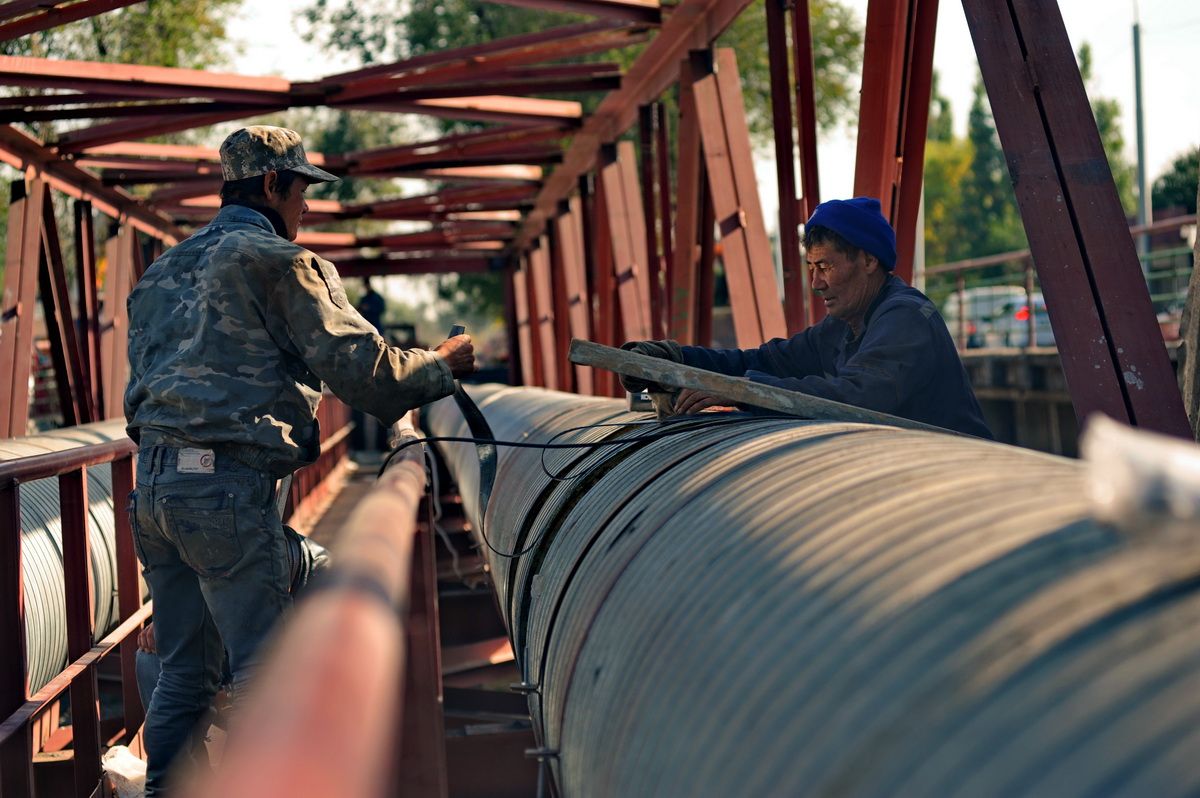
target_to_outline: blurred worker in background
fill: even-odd
[[[144,736],[148,755],[147,796],[162,795],[167,770],[210,705],[215,680],[208,678],[228,652],[234,698],[245,687],[261,654],[261,643],[290,602],[286,540],[274,496],[276,480],[315,460],[321,451],[316,412],[324,384],[342,400],[390,424],[415,407],[453,393],[454,379],[475,371],[471,337],[458,335],[430,351],[391,348],[350,304],[334,266],[296,243],[308,185],[338,179],[308,162],[299,134],[279,127],[255,126],[234,131],[221,146],[222,208],[213,220],[154,262],[128,298],[130,379],[124,400],[129,436],[139,444],[136,489],[129,498],[134,540],[154,602],[155,640],[163,669],[148,710]]]
[[[787,339],[776,338],[752,350],[726,350],[680,345],[673,341],[627,342],[625,349],[830,400],[890,414],[985,438],[992,437],[946,325],[930,299],[892,274],[897,259],[895,234],[875,198],[859,198],[821,203],[806,224],[804,241],[813,292],[822,298],[828,315],[819,323]],[[675,400],[675,412],[689,413],[732,404],[728,399],[685,388]],[[623,377],[626,390],[637,391],[647,388],[645,381]]]
[[[356,308],[366,321],[372,325],[382,336],[383,333],[383,319],[386,309],[386,301],[383,296],[376,292],[369,278],[363,278],[364,293],[357,304]]]

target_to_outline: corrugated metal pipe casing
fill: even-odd
[[[23,483],[20,487],[23,580],[29,687],[31,693],[43,686],[67,665],[66,619],[58,479],[50,478]],[[110,467],[106,464],[88,467],[89,539],[90,543],[95,635],[97,640],[117,625],[118,619],[115,534]],[[109,421],[69,428],[24,438],[0,440],[0,462],[118,439],[126,438],[124,421]],[[125,512],[125,501],[122,497],[118,512]]]
[[[551,473],[573,463],[579,478],[558,482],[544,475],[538,450],[501,449],[499,473],[484,529],[501,551],[532,547],[514,562],[487,553],[524,679],[540,687],[530,704],[540,742],[560,753],[551,765],[563,796],[1010,795],[1194,795],[1200,780],[1200,547],[1128,539],[1090,519],[1083,468],[1078,462],[973,439],[855,424],[760,417],[734,422],[689,418],[672,437],[638,444],[637,438],[663,426],[603,428],[563,438],[627,439],[627,446],[545,454]],[[499,439],[545,440],[571,426],[649,418],[623,412],[620,401],[487,386],[470,389]],[[473,513],[478,463],[470,445],[442,444],[441,449]],[[425,420],[434,435],[468,434],[454,403],[430,407]]]

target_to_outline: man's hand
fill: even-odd
[[[698,413],[705,410],[716,408],[722,411],[731,411],[736,410],[735,403],[728,399],[698,390],[685,388],[681,390],[675,402],[674,409],[676,414],[683,414]]]
[[[156,653],[156,646],[153,622],[149,622],[138,634],[137,639],[137,648],[142,651],[150,653]]]
[[[445,360],[455,378],[461,378],[471,374],[477,370],[471,336],[466,334],[447,339],[432,350]]]
[[[682,349],[676,341],[669,340],[659,341],[635,341],[627,342],[620,347],[623,350],[630,351],[640,354],[660,358],[679,363],[683,363]],[[628,392],[635,393],[649,389],[658,388],[655,383],[638,378],[621,375],[620,379],[623,386]]]

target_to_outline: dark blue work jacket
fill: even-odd
[[[723,350],[689,346],[682,347],[685,364],[868,409],[883,412],[985,438],[992,438],[946,325],[930,299],[891,274],[867,312],[861,337],[855,338],[848,324],[832,316],[788,339],[776,338],[753,350]]]

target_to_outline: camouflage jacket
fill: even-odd
[[[208,224],[153,263],[128,298],[130,379],[124,399],[129,436],[137,442],[143,429],[189,442],[258,451],[262,468],[279,476],[315,459],[320,447],[315,414],[324,382],[341,400],[390,424],[411,409],[454,392],[453,376],[443,358],[429,351],[391,348],[349,303],[333,264],[277,235],[264,215],[246,207],[227,206]]]

